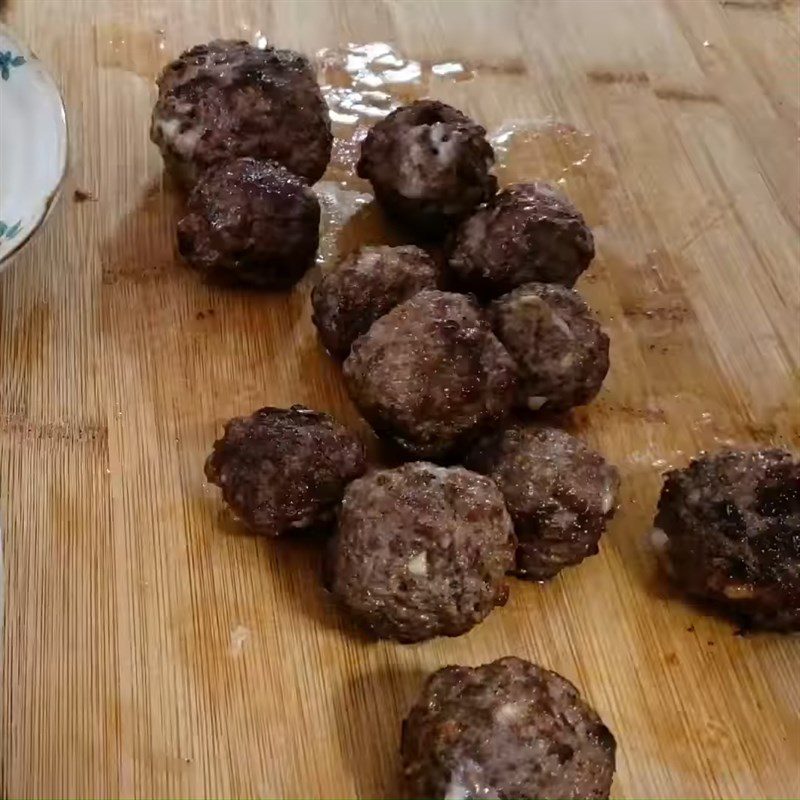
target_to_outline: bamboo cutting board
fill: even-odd
[[[51,66],[66,95],[71,137],[71,172],[61,202],[45,229],[0,278],[0,507],[4,521],[6,595],[0,797],[391,797],[400,794],[397,750],[400,722],[426,673],[448,663],[478,664],[512,653],[557,670],[579,685],[619,739],[615,797],[787,797],[800,795],[800,640],[772,635],[742,636],[669,592],[645,543],[664,469],[727,443],[800,445],[800,201],[798,3],[778,0],[563,0],[559,2],[304,2],[9,0],[3,18]],[[612,369],[599,400],[572,416],[572,428],[619,466],[623,477],[621,506],[598,555],[543,586],[514,582],[510,602],[467,636],[412,646],[370,642],[352,631],[319,587],[319,550],[313,542],[267,542],[241,534],[225,520],[217,495],[203,483],[202,462],[224,419],[269,404],[306,403],[364,430],[346,396],[337,367],[319,350],[309,316],[309,277],[290,295],[266,296],[205,286],[175,258],[173,230],[180,202],[161,179],[161,159],[147,138],[155,72],[183,47],[221,35],[274,42],[306,52],[386,41],[411,64],[408,82],[391,87],[395,96],[429,94],[461,107],[495,133],[501,182],[538,176],[560,182],[595,227],[598,259],[577,286],[601,316],[612,338]],[[350,168],[361,118],[343,110],[334,165],[320,188],[324,209],[322,263],[365,241],[394,241]],[[326,77],[335,87],[350,81],[339,49],[327,60]],[[76,188],[92,196],[77,203]]]

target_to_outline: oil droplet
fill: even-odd
[[[490,139],[495,151],[496,163],[495,170],[501,185],[522,181],[541,179],[558,185],[585,215],[589,224],[596,224],[604,219],[603,196],[613,183],[610,173],[598,164],[595,153],[596,143],[593,134],[580,130],[571,124],[548,118],[540,120],[515,120],[505,123],[491,135]]]
[[[344,47],[323,49],[318,52],[317,59],[323,81],[328,84],[359,89],[374,89],[395,84],[418,83],[423,72],[420,62],[404,57],[389,44],[384,42],[361,44],[350,43]]]
[[[385,245],[396,246],[408,242],[407,234],[388,220],[378,202],[373,201],[363,205],[346,223],[337,234],[337,249],[340,257],[344,256],[365,245]]]
[[[348,136],[338,136],[334,138],[330,162],[325,175],[326,180],[335,181],[344,187],[364,192],[371,192],[370,183],[356,174],[356,166],[358,161],[361,143],[368,132],[369,128],[365,125],[359,125],[354,127]]]
[[[460,62],[441,62],[443,63],[433,64],[430,68],[433,75],[439,77],[445,77],[450,78],[458,82],[472,80],[476,75],[475,71],[469,68]]]
[[[155,79],[166,62],[166,37],[164,29],[154,29],[150,30],[134,29],[115,23],[94,24],[95,64],[99,67],[121,69],[138,75],[150,80]]]
[[[323,49],[317,53],[318,72],[323,93],[331,111],[331,118],[334,123],[354,125],[363,120],[373,121],[383,117],[400,104],[415,99],[421,94],[426,84],[420,62],[404,57],[384,41],[358,45],[351,43],[341,48]]]
[[[334,267],[344,256],[365,245],[397,245],[407,242],[407,237],[386,218],[380,206],[370,193],[349,189],[334,181],[324,180],[315,185],[321,208],[320,241],[316,262],[323,272]]]
[[[319,200],[321,209],[320,238],[316,261],[317,265],[325,269],[332,267],[341,255],[338,240],[341,231],[347,223],[352,218],[365,206],[373,201],[372,195],[348,188],[335,181],[324,180],[317,183],[314,188]]]
[[[324,98],[328,104],[334,139],[331,161],[325,178],[353,189],[369,191],[369,184],[354,174],[361,142],[374,122],[386,116],[396,107],[415,98],[421,89],[422,69],[420,63],[404,57],[384,41],[365,44],[349,44],[343,47],[320,50],[317,54],[318,77]]]

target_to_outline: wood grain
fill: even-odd
[[[62,200],[45,230],[0,278],[0,507],[4,524],[6,598],[0,796],[251,797],[387,797],[399,794],[397,748],[400,721],[426,673],[448,663],[481,663],[509,653],[533,659],[575,680],[614,731],[620,744],[615,797],[787,797],[800,795],[800,652],[796,639],[769,635],[744,637],[668,592],[643,539],[652,518],[663,469],[723,443],[800,445],[800,210],[798,3],[756,0],[497,2],[303,2],[11,0],[4,17],[53,69],[65,92],[71,135],[71,172]],[[317,543],[260,541],[231,529],[202,476],[202,463],[223,419],[268,404],[307,403],[360,427],[335,366],[319,350],[309,318],[308,279],[290,296],[267,297],[205,286],[174,257],[173,228],[178,201],[161,182],[161,162],[147,135],[155,71],[182,47],[220,35],[253,37],[257,33],[309,53],[350,42],[389,41],[420,62],[462,60],[475,79],[436,83],[435,92],[493,129],[512,119],[561,122],[561,133],[521,137],[500,171],[503,181],[524,177],[560,178],[595,227],[599,257],[579,286],[604,320],[612,337],[612,372],[598,401],[573,416],[572,427],[618,464],[623,475],[622,505],[599,555],[545,586],[514,583],[510,604],[465,637],[410,647],[366,641],[350,628],[319,587]],[[330,250],[386,235],[369,205],[345,231],[329,230]],[[73,202],[74,189],[90,191],[97,201]],[[575,165],[576,141],[591,157]]]

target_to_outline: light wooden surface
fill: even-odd
[[[746,637],[668,593],[643,538],[651,522],[663,468],[728,442],[799,445],[800,358],[798,4],[779,0],[491,2],[302,2],[10,0],[3,16],[59,76],[69,111],[72,167],[63,198],[46,229],[0,279],[0,508],[4,520],[6,596],[0,796],[282,797],[386,797],[398,795],[398,725],[425,674],[447,663],[481,663],[509,653],[533,659],[577,682],[619,739],[615,797],[772,797],[800,795],[800,640],[770,635]],[[358,424],[336,368],[318,348],[309,318],[308,280],[290,296],[269,297],[205,287],[175,259],[172,235],[177,202],[160,181],[161,161],[147,134],[156,68],[188,45],[220,35],[254,37],[261,32],[273,41],[311,54],[324,47],[386,40],[421,63],[462,61],[472,80],[432,80],[428,91],[465,109],[492,130],[512,120],[527,120],[500,164],[500,178],[559,177],[595,227],[599,257],[579,286],[609,327],[613,368],[599,401],[574,415],[574,428],[619,465],[623,476],[621,507],[598,556],[545,586],[514,583],[510,603],[467,636],[410,647],[366,641],[352,632],[318,586],[318,553],[313,543],[267,542],[236,534],[220,513],[219,498],[203,484],[202,463],[223,419],[264,405],[303,402]],[[342,205],[327,203],[325,254],[386,235],[372,206],[362,206],[341,232]],[[76,187],[92,192],[98,201],[73,202]]]

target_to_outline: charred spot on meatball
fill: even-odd
[[[608,520],[614,513],[619,482],[618,470],[577,438],[559,429],[529,424],[515,424],[480,441],[468,454],[465,462],[468,467],[488,476],[495,482],[503,495],[514,523],[518,541],[515,572],[520,577],[541,582],[552,578],[565,567],[575,565],[598,552],[598,543]]]
[[[312,291],[313,320],[323,344],[332,355],[342,359],[346,357],[354,340],[368,331],[372,323],[396,306],[424,289],[435,289],[439,283],[439,269],[431,257],[423,250],[414,246],[365,246],[346,258],[335,268],[322,276]]]
[[[401,751],[405,777],[414,798],[527,798],[541,800],[580,800],[609,798],[615,767],[616,741],[595,710],[583,699],[575,686],[561,675],[516,657],[507,657],[476,668],[450,666],[433,673],[402,726]]]
[[[461,285],[482,297],[495,297],[528,282],[554,283],[572,287],[580,274],[586,270],[594,256],[594,239],[581,214],[566,197],[549,184],[536,182],[512,185],[499,192],[494,199],[463,222],[457,231],[449,262],[450,268]]]
[[[492,147],[486,139],[486,130],[453,107],[435,100],[421,100],[396,110],[372,127],[362,145],[356,173],[371,182],[378,200],[390,214],[426,234],[437,235],[445,232],[456,221],[493,195],[497,188],[496,178],[490,172],[494,159]]]
[[[191,266],[213,279],[271,290],[288,288],[298,281],[313,262],[318,247],[320,208],[315,194],[302,180],[277,163],[241,158],[208,169],[192,190],[187,203],[187,213],[178,223],[178,246],[181,254]]]
[[[279,162],[312,184],[322,176],[330,159],[332,139],[328,110],[308,60],[295,51],[256,47],[244,41],[216,40],[192,48],[166,66],[158,80],[158,97],[153,111],[150,134],[152,140],[160,149],[168,169],[184,186],[191,187],[208,166],[233,158],[246,156]]]
[[[426,290],[397,306],[375,322],[367,333],[357,339],[344,363],[344,375],[349,394],[365,417],[377,432],[388,436],[408,453],[425,458],[444,457],[486,428],[503,420],[513,404],[516,387],[515,367],[509,354],[497,339],[473,302],[465,296],[436,290]]]
[[[344,495],[336,533],[331,542],[327,570],[329,588],[359,624],[376,636],[408,643],[440,636],[456,636],[466,632],[487,616],[495,606],[505,604],[508,592],[505,575],[513,563],[514,537],[512,524],[500,493],[489,479],[459,467],[446,468],[418,461],[393,469],[377,471],[351,483]]]
[[[796,456],[777,448],[758,451],[726,451],[698,456],[685,468],[668,472],[662,489],[655,523],[654,542],[660,549],[666,567],[673,580],[691,596],[708,602],[753,627],[791,631],[800,631],[800,461]]]
[[[365,446],[353,434],[327,414],[296,405],[288,409],[265,407],[246,417],[232,419],[226,424],[223,437],[215,442],[213,451],[206,461],[205,472],[209,481],[220,487],[224,499],[234,514],[251,532],[274,537],[309,528],[320,528],[331,522],[348,483],[366,472]]]
[[[609,369],[609,339],[580,295],[573,290],[556,284],[529,283],[497,299],[490,307],[490,318],[494,331],[516,362],[520,380],[519,405],[532,410],[559,411],[589,403],[597,394]]]

